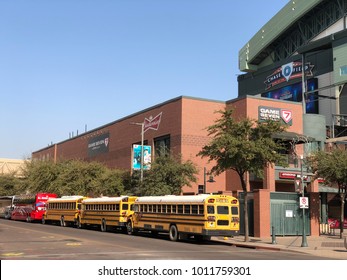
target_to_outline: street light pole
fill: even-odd
[[[303,206],[302,210],[303,216],[303,223],[302,238],[302,242],[301,247],[308,247],[306,235],[305,224],[305,209]],[[300,177],[301,183],[301,194],[303,198],[304,196],[304,187],[303,170],[303,155],[300,156],[301,174],[301,179]]]

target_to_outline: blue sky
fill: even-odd
[[[237,97],[237,75],[241,74],[238,68],[238,52],[253,35],[286,4],[288,0],[249,1],[225,0],[0,0],[0,103],[1,134],[0,157],[21,159],[30,157],[32,152],[69,138],[69,133],[83,132],[86,126],[90,130],[181,95],[226,101]]]

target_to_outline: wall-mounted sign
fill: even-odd
[[[288,81],[302,77],[302,62],[300,61],[296,61],[284,65],[274,70],[274,71],[271,75],[267,76],[264,82],[266,86],[265,89],[269,89],[275,86]],[[315,67],[309,63],[306,63],[305,66],[304,70],[306,78],[307,77],[311,77],[313,76],[312,69]]]
[[[141,154],[142,152],[141,145],[133,145],[133,158],[132,160],[133,164],[132,168],[136,170],[142,169],[141,168]],[[143,169],[145,170],[149,170],[151,166],[151,146],[143,146],[143,154],[144,152],[143,161]]]
[[[276,121],[283,121],[285,124],[292,125],[292,111],[287,109],[274,108],[272,107],[259,106],[258,109],[258,120],[261,121],[271,120]]]
[[[298,102],[302,102],[302,82],[294,84],[285,86],[279,89],[275,89],[261,94],[262,97],[290,101]],[[306,93],[306,101],[305,99],[306,107],[306,112],[309,113],[318,114],[318,110],[319,106],[318,101],[318,91],[314,91],[318,89],[318,79],[310,79],[306,81],[307,91],[311,93]]]
[[[92,138],[88,141],[88,155],[89,157],[93,157],[102,153],[107,153],[109,150],[109,133],[105,133]]]
[[[161,120],[162,112],[155,117],[150,116],[149,118],[145,118],[144,123],[144,132],[145,132],[150,129],[154,130],[158,130]]]
[[[286,179],[293,180],[297,178],[299,178],[302,176],[298,173],[286,172],[279,172],[279,179]],[[304,175],[303,178],[304,181],[308,181],[308,176],[306,175]]]

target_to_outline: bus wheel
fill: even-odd
[[[66,224],[64,220],[64,216],[62,216],[60,220],[60,224],[63,228],[64,226],[65,228]]]
[[[101,230],[102,232],[106,232],[107,228],[105,219],[102,219],[101,226]]]
[[[126,227],[127,233],[128,235],[132,235],[134,233],[133,230],[132,223],[130,219],[127,223]]]
[[[176,226],[177,225],[171,225],[169,231],[169,236],[171,241],[177,241],[179,239],[179,235],[178,230]]]
[[[75,227],[79,229],[81,228],[81,223],[79,218],[76,218],[75,221]]]

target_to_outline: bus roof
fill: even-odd
[[[104,197],[92,198],[88,198],[84,200],[83,199],[83,203],[87,203],[104,202],[119,202],[125,198],[128,198],[128,196],[121,196],[119,197]]]
[[[59,202],[63,201],[66,202],[64,201],[70,202],[78,200],[85,198],[84,196],[80,196],[76,195],[77,196],[63,196],[59,198],[50,198],[49,197],[48,202]]]
[[[138,197],[135,201],[135,203],[203,203],[206,199],[216,197],[220,197],[220,195],[202,194],[197,195],[179,196],[174,195],[160,196],[152,196]],[[227,197],[224,194],[223,197]]]

